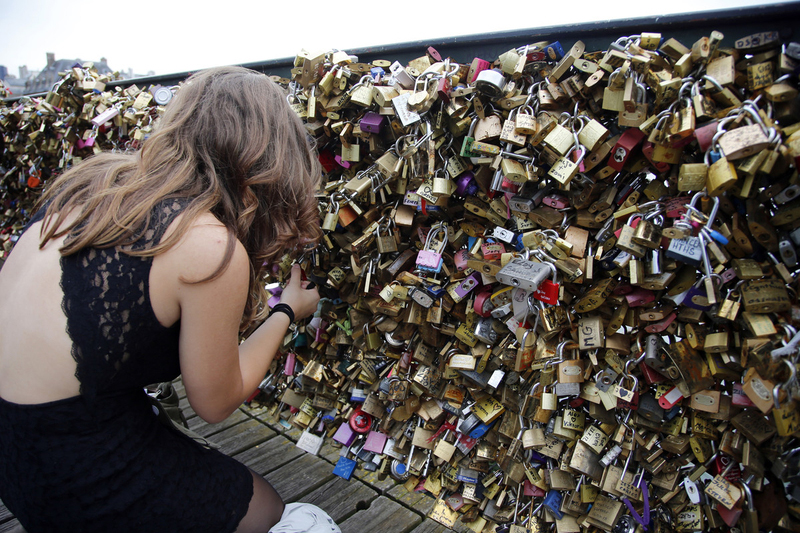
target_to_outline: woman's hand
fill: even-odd
[[[290,278],[286,286],[281,295],[280,302],[287,304],[291,307],[295,315],[295,320],[299,320],[312,315],[316,311],[320,296],[317,288],[309,289],[307,287],[310,282],[302,280],[301,269],[299,265],[295,264],[292,268]]]

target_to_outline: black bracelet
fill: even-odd
[[[291,323],[293,323],[295,319],[294,311],[292,309],[288,304],[284,303],[278,303],[271,309],[269,317],[270,315],[271,317],[274,313],[279,312],[286,314],[289,318]]]

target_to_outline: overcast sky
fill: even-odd
[[[674,0],[657,2],[644,0],[592,0],[507,2],[500,11],[498,2],[477,1],[437,2],[412,0],[339,0],[263,1],[227,0],[212,2],[167,0],[123,2],[118,0],[0,0],[0,65],[5,65],[11,74],[18,75],[18,66],[26,65],[31,70],[41,70],[46,64],[46,52],[54,52],[57,59],[98,60],[105,56],[111,69],[127,71],[130,67],[137,74],[166,74],[222,65],[261,61],[293,56],[301,49],[343,49],[500,31],[746,6],[779,2],[748,0]]]

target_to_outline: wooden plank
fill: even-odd
[[[209,424],[200,418],[198,417],[188,420],[189,428],[204,437],[209,437],[237,424],[250,419],[249,417],[237,409],[228,418],[221,422],[214,424]]]
[[[421,512],[427,512],[432,506],[432,505],[435,500],[430,496],[423,492],[408,492],[402,484],[397,484],[389,489],[386,495],[397,501],[402,503],[407,506]],[[430,502],[430,506],[424,510],[417,509],[417,505],[425,504]]]
[[[189,404],[187,398],[182,398],[178,404],[187,420],[191,420],[193,418],[197,418],[197,421],[202,421],[193,409]]]
[[[243,422],[234,425],[214,435],[213,441],[220,446],[220,451],[228,455],[233,455],[241,452],[253,446],[264,442],[270,438],[276,436],[276,433],[263,424],[253,419],[248,419]]]
[[[296,501],[335,477],[332,472],[334,466],[319,458],[309,454],[304,454],[297,459],[264,476],[273,486],[285,501]]]
[[[395,487],[396,482],[392,477],[388,476],[384,480],[379,479],[379,475],[377,471],[374,472],[368,471],[361,466],[364,462],[359,461],[359,466],[354,473],[354,477],[359,480],[378,491],[381,494],[385,494],[390,490]]]
[[[342,533],[361,533],[377,531],[385,531],[395,533],[407,533],[411,531],[422,522],[422,516],[408,509],[396,502],[384,496],[380,496],[371,502],[370,507],[353,515],[339,525]]]
[[[181,398],[181,399],[186,397],[186,393],[185,388],[180,377],[172,382],[174,388],[178,394],[179,398]]]
[[[287,429],[286,427],[282,425],[271,416],[268,411],[263,409],[261,410],[253,410],[250,415],[265,423],[280,434],[282,434],[288,438],[296,441],[299,436],[303,431],[293,426]]]
[[[0,523],[5,522],[14,518],[13,514],[12,514],[2,502],[0,499]]]
[[[331,439],[326,438],[324,443],[320,451],[319,456],[334,464],[339,460],[341,449],[342,451],[342,445],[336,442]]]
[[[453,530],[447,528],[441,524],[427,517],[421,524],[414,529],[411,533],[451,533]]]
[[[19,523],[18,519],[14,519],[0,524],[0,533],[8,532],[11,533],[25,533],[25,531]]]
[[[233,457],[247,466],[262,476],[279,468],[305,454],[303,450],[297,448],[293,442],[281,436],[276,436],[264,442],[254,446],[233,456]]]
[[[379,495],[374,490],[355,480],[346,481],[340,477],[336,477],[309,494],[301,498],[303,503],[311,503],[326,511],[337,523],[353,515],[361,509],[366,508]]]

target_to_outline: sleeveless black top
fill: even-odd
[[[179,432],[160,424],[142,388],[149,384],[175,379],[180,373],[178,353],[179,323],[167,329],[158,322],[149,299],[149,276],[152,258],[133,257],[115,248],[91,249],[61,259],[63,304],[80,386],[80,396],[43,404],[23,405],[0,400],[0,497],[28,532],[73,532],[144,531],[233,532],[246,512],[253,492],[253,477],[244,465],[216,451],[206,449]],[[164,200],[154,208],[149,226],[131,248],[138,249],[158,243],[172,220],[185,209],[186,200]],[[42,219],[42,211],[30,223]]]

